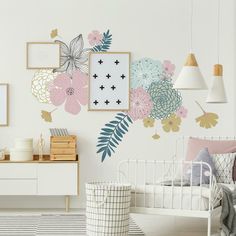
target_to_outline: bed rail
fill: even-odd
[[[184,161],[172,160],[168,161],[156,160],[123,160],[118,167],[118,178],[120,182],[129,182],[132,186],[132,191],[131,210],[134,212],[140,212],[144,213],[146,212],[155,213],[155,211],[163,212],[163,214],[172,214],[177,215],[179,210],[179,215],[190,215],[198,217],[202,214],[203,218],[208,216],[208,214],[204,215],[204,212],[208,212],[218,205],[222,197],[222,192],[220,188],[217,184],[212,172],[211,168],[208,163],[202,162]],[[192,173],[194,168],[199,171],[198,175],[199,177],[200,185],[196,186]],[[209,177],[209,185],[203,185],[203,174],[208,175]],[[203,173],[203,168],[207,167],[207,172]],[[186,177],[187,170],[191,173]],[[169,211],[174,209],[174,212]]]

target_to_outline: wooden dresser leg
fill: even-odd
[[[70,196],[65,196],[65,208],[66,212],[69,212],[70,208]]]

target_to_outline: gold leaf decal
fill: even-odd
[[[58,36],[58,30],[57,29],[53,29],[50,34],[50,35],[52,39]]]
[[[44,121],[48,122],[52,122],[52,113],[56,110],[58,109],[56,108],[50,112],[43,110],[41,110],[41,116]]]
[[[158,140],[160,138],[160,134],[159,136],[157,133],[152,136],[152,137],[154,140]]]
[[[198,102],[196,100],[196,103],[200,108],[203,112],[203,115],[199,117],[196,118],[196,122],[200,124],[198,125],[203,128],[207,129],[215,127],[218,122],[219,121],[217,121],[219,117],[218,116],[216,113],[206,112]]]

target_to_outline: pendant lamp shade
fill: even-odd
[[[175,82],[173,87],[176,89],[185,90],[200,90],[207,89],[204,79],[201,72],[199,68],[194,54],[193,53],[189,53],[186,62],[181,71],[178,77]]]
[[[214,65],[213,78],[212,82],[208,95],[206,102],[209,103],[227,103],[227,100],[224,86],[223,77],[223,66],[219,64],[215,64],[217,65]]]

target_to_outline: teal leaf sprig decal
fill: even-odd
[[[106,30],[108,31],[103,33],[103,37],[101,41],[101,44],[97,45],[92,48],[92,51],[97,52],[105,52],[109,50],[110,48],[110,46],[112,42],[112,33],[111,35],[109,30]]]
[[[113,120],[106,124],[104,125],[106,126],[101,129],[100,135],[98,138],[97,149],[98,147],[97,153],[101,153],[102,155],[102,162],[104,161],[107,156],[111,156],[115,151],[114,149],[117,148],[117,147],[122,140],[123,136],[128,132],[129,126],[133,122],[129,116],[128,114],[122,113],[117,113],[114,120]]]

